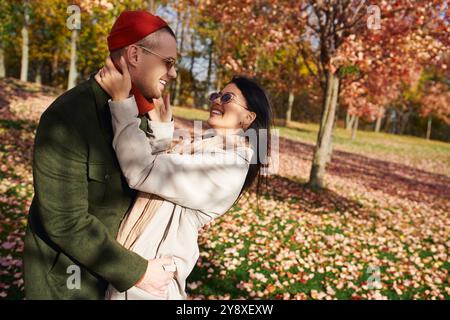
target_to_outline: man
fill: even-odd
[[[35,139],[33,169],[35,195],[30,209],[25,243],[24,262],[25,294],[27,299],[103,299],[109,282],[121,293],[136,285],[146,291],[164,297],[166,288],[175,273],[164,270],[164,266],[172,263],[169,257],[149,261],[120,245],[115,238],[121,221],[135,198],[136,192],[129,188],[122,174],[112,146],[113,135],[107,94],[93,77],[60,96],[42,115]],[[136,96],[141,116],[141,129],[147,130],[147,119],[144,115],[153,107],[148,101],[160,98],[164,87],[176,77],[174,62],[177,54],[175,35],[162,19],[145,11],[126,11],[121,14],[115,23],[108,38],[108,44],[112,59],[117,63],[122,55],[128,65],[133,85],[132,93]]]

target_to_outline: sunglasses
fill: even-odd
[[[154,55],[160,58],[166,65],[168,71],[172,69],[172,67],[175,67],[176,65],[176,61],[174,58],[170,57],[165,57],[157,53],[156,53],[145,47],[140,45],[135,45],[138,47],[149,53]]]
[[[220,104],[222,104],[223,105],[235,101],[233,102],[248,110],[248,108],[242,104],[240,103],[235,94],[230,92],[223,93],[213,92],[215,93],[211,93],[209,97],[209,101],[212,102],[218,99],[220,99]]]

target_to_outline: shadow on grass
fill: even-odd
[[[450,200],[450,194],[448,186],[450,185],[450,178],[444,175],[429,172],[399,163],[375,159],[366,156],[338,150],[334,150],[329,164],[327,167],[327,174],[331,176],[335,176],[355,181],[363,186],[373,190],[377,190],[387,194],[412,201],[448,207]],[[312,145],[284,138],[280,138],[280,152],[289,155],[294,156],[300,161],[306,161],[311,164],[313,154],[313,147]]]

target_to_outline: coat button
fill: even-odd
[[[107,173],[105,176],[105,180],[109,180],[110,178],[110,177]]]

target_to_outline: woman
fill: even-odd
[[[259,184],[262,167],[267,163],[267,153],[262,156],[256,150],[269,150],[270,140],[271,108],[263,89],[251,80],[241,77],[234,78],[221,92],[210,95],[211,107],[208,123],[214,132],[213,136],[192,143],[190,151],[182,154],[171,150],[167,151],[173,136],[173,123],[169,100],[159,101],[150,114],[150,133],[147,137],[139,128],[140,121],[134,96],[127,97],[131,86],[130,78],[125,64],[121,60],[123,75],[109,64],[101,72],[100,84],[112,98],[109,102],[114,133],[113,145],[122,170],[130,187],[140,192],[132,208],[122,222],[117,238],[120,243],[147,259],[159,258],[168,255],[173,256],[175,276],[168,286],[166,299],[186,299],[185,286],[186,279],[194,267],[199,256],[198,241],[198,230],[207,223],[227,212],[243,192],[249,188],[256,179]],[[110,286],[107,293],[107,299],[162,299],[135,287],[122,294]],[[256,140],[247,138],[245,133],[250,129],[257,132],[265,130],[266,138],[258,136]]]

